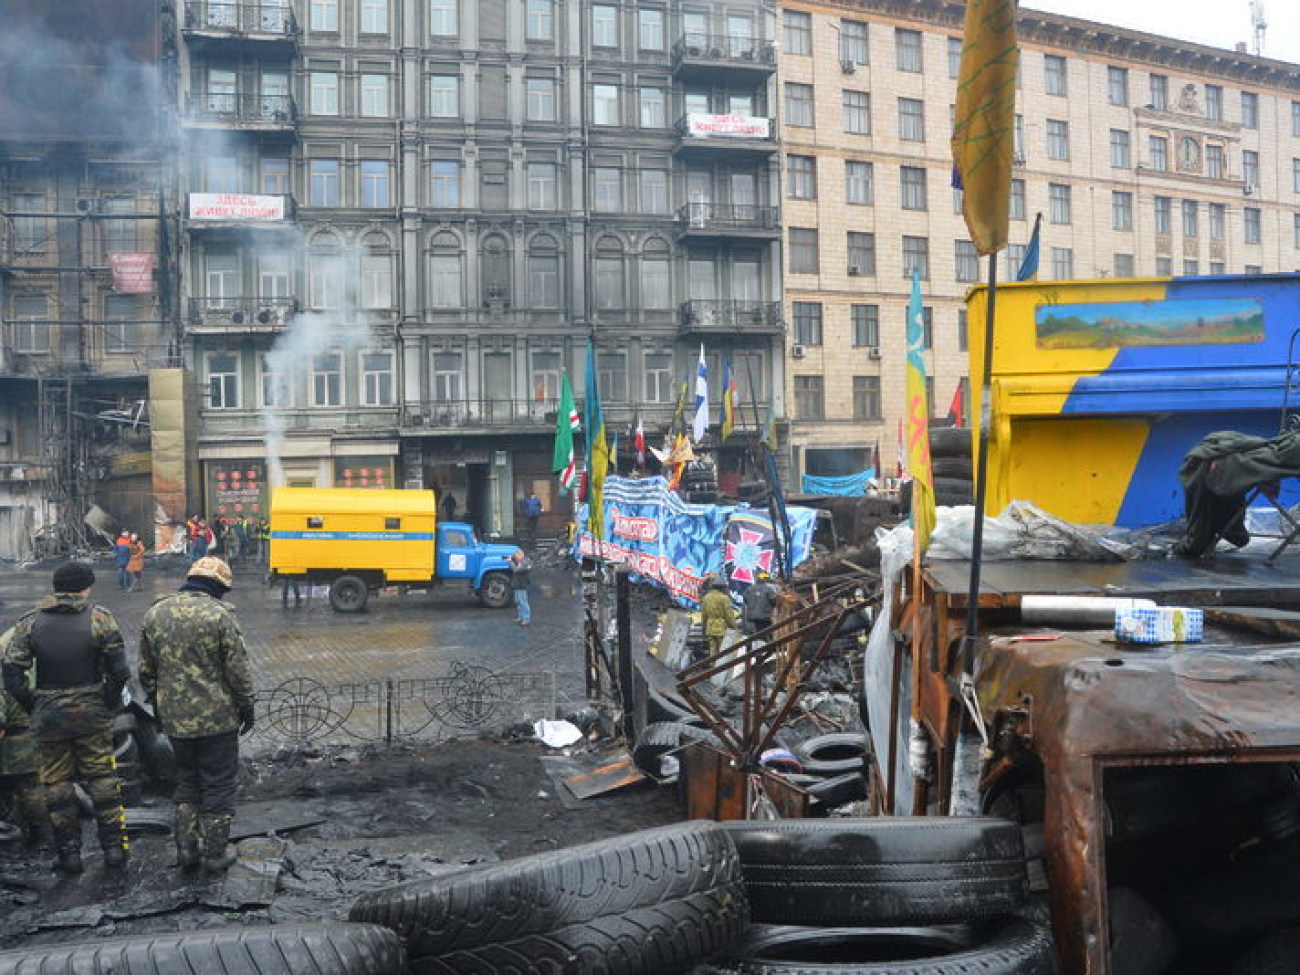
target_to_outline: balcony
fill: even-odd
[[[701,202],[685,204],[678,212],[678,238],[707,239],[731,239],[740,238],[770,240],[779,237],[779,212],[777,208],[745,204],[739,205],[729,205]]]
[[[679,307],[681,330],[682,334],[728,333],[761,334],[781,334],[784,330],[779,302],[748,300],[696,300],[684,301]]]
[[[193,94],[187,100],[184,123],[191,128],[228,129],[293,133],[297,123],[296,105],[289,94],[238,94],[231,92],[208,92]]]
[[[509,428],[531,430],[554,430],[557,406],[556,402],[527,399],[470,399],[450,401],[431,401],[403,405],[401,413],[401,426],[409,433],[424,433],[434,435],[442,432]]]
[[[182,33],[188,39],[212,42],[235,43],[249,42],[262,46],[284,46],[287,53],[297,46],[300,31],[290,3],[260,2],[249,3],[203,2],[186,3]]]
[[[748,35],[724,35],[688,32],[673,47],[672,54],[674,74],[681,80],[707,80],[722,75],[739,83],[752,83],[772,75],[776,69],[776,54],[774,44]]]
[[[269,298],[248,297],[190,298],[187,326],[190,333],[203,334],[255,333],[272,334],[281,332],[290,325],[298,308],[298,301],[292,297]]]
[[[730,155],[740,152],[767,156],[777,151],[775,122],[768,117],[720,114],[689,113],[678,120],[675,126],[677,141],[673,151],[678,154],[689,154],[693,156]]]

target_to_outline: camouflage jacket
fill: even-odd
[[[174,738],[205,737],[237,729],[240,711],[254,707],[254,692],[247,650],[232,607],[204,593],[185,590],[157,601],[145,614],[142,628],[139,659],[140,682],[159,715],[165,733]]]
[[[723,634],[736,623],[737,613],[727,593],[717,588],[706,593],[701,601],[701,617],[705,635],[716,636]]]
[[[4,658],[5,684],[10,690],[11,674],[17,674],[31,686],[33,672],[35,687],[30,693],[33,700],[32,729],[38,740],[56,741],[76,738],[108,727],[117,708],[110,709],[105,702],[107,697],[118,698],[128,678],[123,637],[112,613],[100,605],[89,605],[85,597],[64,593],[57,593],[45,597],[37,604],[36,611],[23,616],[14,626]],[[103,676],[99,683],[49,689],[41,687],[40,666],[31,637],[31,631],[39,613],[80,613],[91,612],[90,633],[97,657],[97,669]]]
[[[37,759],[35,742],[30,732],[30,715],[11,694],[0,690],[0,741],[0,776],[29,774],[37,770]],[[0,636],[0,658],[4,655],[13,632],[12,626]],[[32,675],[29,670],[28,676],[30,688]]]

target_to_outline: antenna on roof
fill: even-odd
[[[1257,56],[1263,56],[1264,42],[1267,25],[1263,0],[1250,0],[1249,5],[1252,23],[1254,40],[1253,53]]]

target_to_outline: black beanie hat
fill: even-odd
[[[62,593],[77,592],[92,587],[95,581],[95,574],[89,566],[76,562],[68,562],[58,567],[53,574],[53,591]]]

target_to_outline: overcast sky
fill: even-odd
[[[1253,53],[1253,33],[1249,0],[1021,0],[1021,6],[1144,31],[1230,49],[1239,41],[1247,43],[1247,50]],[[1267,28],[1263,50],[1264,56],[1300,64],[1300,2],[1296,0],[1263,0]]]

